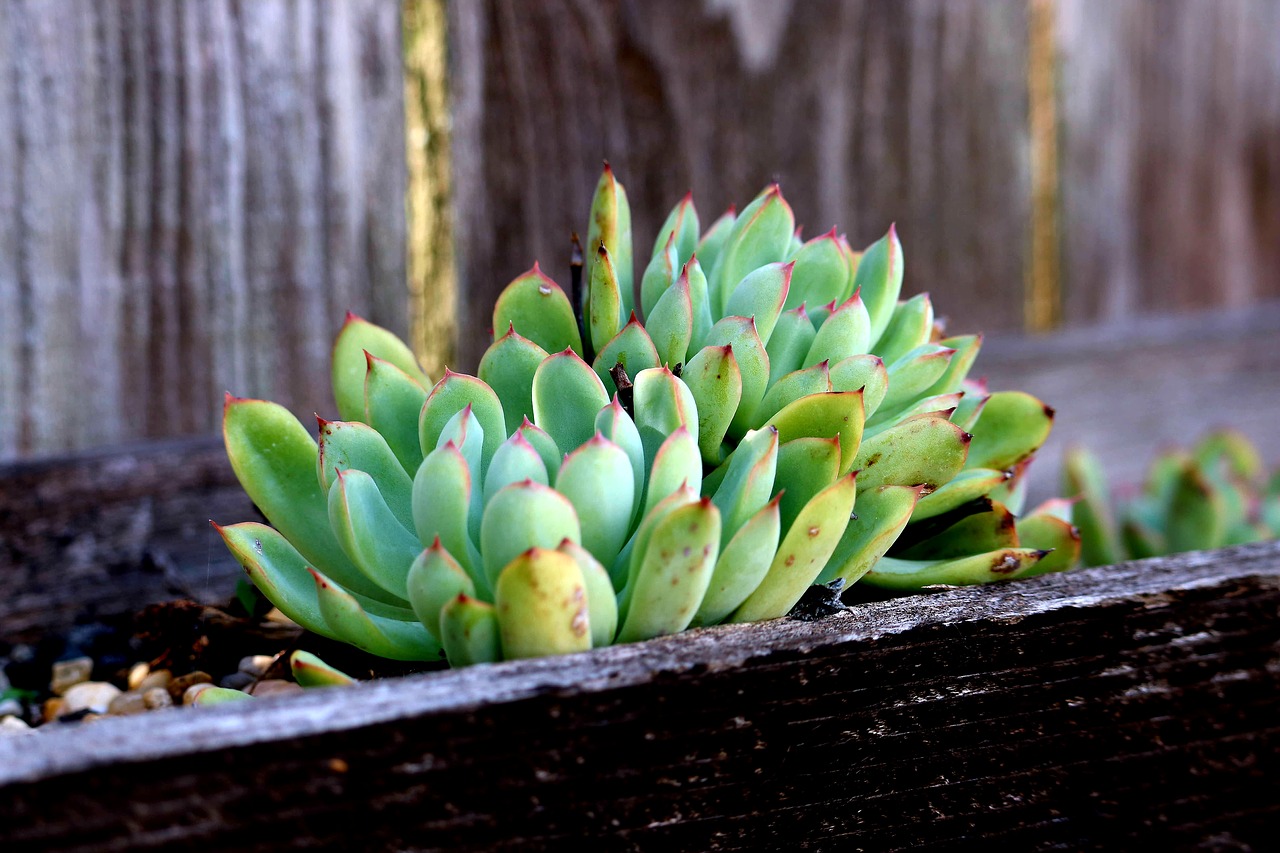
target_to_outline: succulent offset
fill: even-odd
[[[388,331],[350,315],[334,345],[332,378],[340,421],[320,420],[318,442],[286,409],[267,402],[228,397],[223,431],[235,474],[273,527],[249,523],[218,528],[226,543],[267,598],[301,626],[385,657],[466,664],[577,651],[729,621],[753,621],[786,615],[812,583],[865,583],[900,589],[1007,579],[1069,568],[1079,554],[1079,536],[1054,504],[1018,519],[1026,465],[1049,433],[1053,412],[1028,394],[986,391],[966,378],[982,339],[940,335],[927,294],[900,301],[902,250],[894,230],[860,254],[834,231],[802,243],[777,185],[701,232],[691,196],[680,201],[663,226],[636,288],[626,192],[606,166],[593,202],[586,258],[568,293],[536,266],[510,283],[494,306],[494,339],[474,377],[449,371],[433,385],[407,347]]]
[[[1206,435],[1191,450],[1173,449],[1160,454],[1151,464],[1146,481],[1139,492],[1112,500],[1101,464],[1089,451],[1077,447],[1068,453],[1064,468],[1064,491],[1073,500],[1070,509],[1082,536],[1082,557],[1084,565],[1099,565],[1194,550],[1210,549],[1280,537],[1280,468],[1268,475],[1258,452],[1244,436],[1231,430],[1219,430]]]

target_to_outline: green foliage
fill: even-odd
[[[790,207],[774,184],[736,215],[726,213],[703,231],[691,195],[672,209],[648,259],[634,259],[626,191],[606,167],[592,205],[585,266],[566,290],[535,266],[506,287],[493,310],[495,338],[474,376],[451,372],[431,384],[392,334],[351,315],[338,336],[331,370],[342,421],[321,421],[318,441],[279,405],[228,397],[224,431],[233,469],[272,526],[247,523],[218,528],[262,595],[304,627],[386,657],[468,664],[570,652],[678,632],[691,626],[785,616],[812,583],[838,580],[909,589],[935,584],[981,583],[1070,567],[1080,548],[1073,527],[1037,512],[1016,520],[1016,484],[1051,427],[1052,411],[1025,393],[992,393],[967,380],[981,337],[942,338],[927,294],[902,299],[904,253],[894,229],[860,254],[836,230],[801,243]],[[342,683],[346,676],[301,658],[294,670],[317,684]]]
[[[1268,478],[1258,452],[1241,433],[1226,429],[1208,433],[1190,451],[1178,448],[1163,452],[1151,463],[1146,481],[1135,495],[1112,497],[1102,465],[1083,447],[1069,451],[1064,468],[1064,492],[1075,501],[1069,510],[1082,535],[1084,565],[1100,565],[1185,551],[1210,549],[1280,537],[1280,468]]]

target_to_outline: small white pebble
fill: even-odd
[[[130,715],[144,712],[148,709],[141,693],[134,691],[129,691],[120,694],[111,700],[107,709],[109,714],[116,716]]]
[[[303,688],[294,682],[277,679],[269,679],[258,682],[249,693],[256,697],[261,697],[299,693],[303,692]]]
[[[140,690],[143,681],[150,673],[150,666],[145,662],[138,662],[131,667],[128,674],[127,681],[129,690]]]
[[[19,717],[13,716],[0,717],[0,736],[11,735],[19,735],[34,732],[35,730]]]
[[[173,699],[165,687],[153,687],[142,692],[144,703],[149,711],[173,706]]]
[[[105,714],[110,704],[121,692],[118,688],[111,684],[104,682],[86,682],[72,686],[63,696],[64,704],[58,716],[64,716],[87,709],[95,713]]]
[[[251,655],[241,659],[238,668],[239,672],[258,678],[262,677],[275,661],[275,656],[269,655]]]
[[[143,692],[153,688],[167,688],[173,679],[171,671],[167,669],[159,669],[151,672],[143,678],[137,687],[133,689]]]
[[[73,686],[87,682],[91,676],[93,665],[92,659],[88,657],[81,657],[69,660],[57,662],[53,665],[50,686],[50,690],[56,694],[63,695]]]

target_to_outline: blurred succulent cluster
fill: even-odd
[[[629,208],[624,189],[606,165],[593,199],[586,251],[571,267],[568,292],[536,266],[507,285],[493,309],[494,340],[473,376],[448,371],[433,384],[404,343],[386,330],[350,315],[333,346],[332,380],[340,420],[319,422],[318,439],[278,404],[228,397],[223,430],[233,470],[272,526],[247,522],[218,529],[263,594],[302,626],[386,657],[419,661],[443,656],[456,665],[569,652],[678,632],[688,627],[782,617],[814,583],[863,583],[898,589],[1004,580],[1070,568],[1079,555],[1079,538],[1060,501],[1021,515],[1027,465],[1051,430],[1053,411],[1026,393],[988,391],[968,376],[982,342],[979,335],[946,337],[925,293],[902,300],[903,251],[894,229],[861,253],[834,231],[804,242],[778,186],[770,186],[737,215],[731,210],[703,230],[690,195],[669,214],[635,287]]]
[[[1268,475],[1258,451],[1241,433],[1224,429],[1207,434],[1191,449],[1176,448],[1165,451],[1152,462],[1145,483],[1134,494],[1112,497],[1101,465],[1091,452],[1079,447],[1068,453],[1064,470],[1064,491],[1074,500],[1073,517],[1082,535],[1082,560],[1085,565],[1099,565],[1193,550],[1210,549],[1280,537],[1280,468]]]

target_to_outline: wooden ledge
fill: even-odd
[[[818,622],[783,621],[705,630],[578,655],[479,667],[202,711],[171,711],[0,740],[0,838],[42,850],[197,843],[263,849],[299,845],[404,849],[548,849],[569,836],[611,837],[608,849],[660,843],[681,850],[868,843],[878,847],[960,844],[976,835],[1039,846],[1055,843],[1076,847],[1166,836],[1181,846],[1226,836],[1245,844],[1280,814],[1262,779],[1280,767],[1275,711],[1280,707],[1280,543],[1268,543],[866,604]]]

